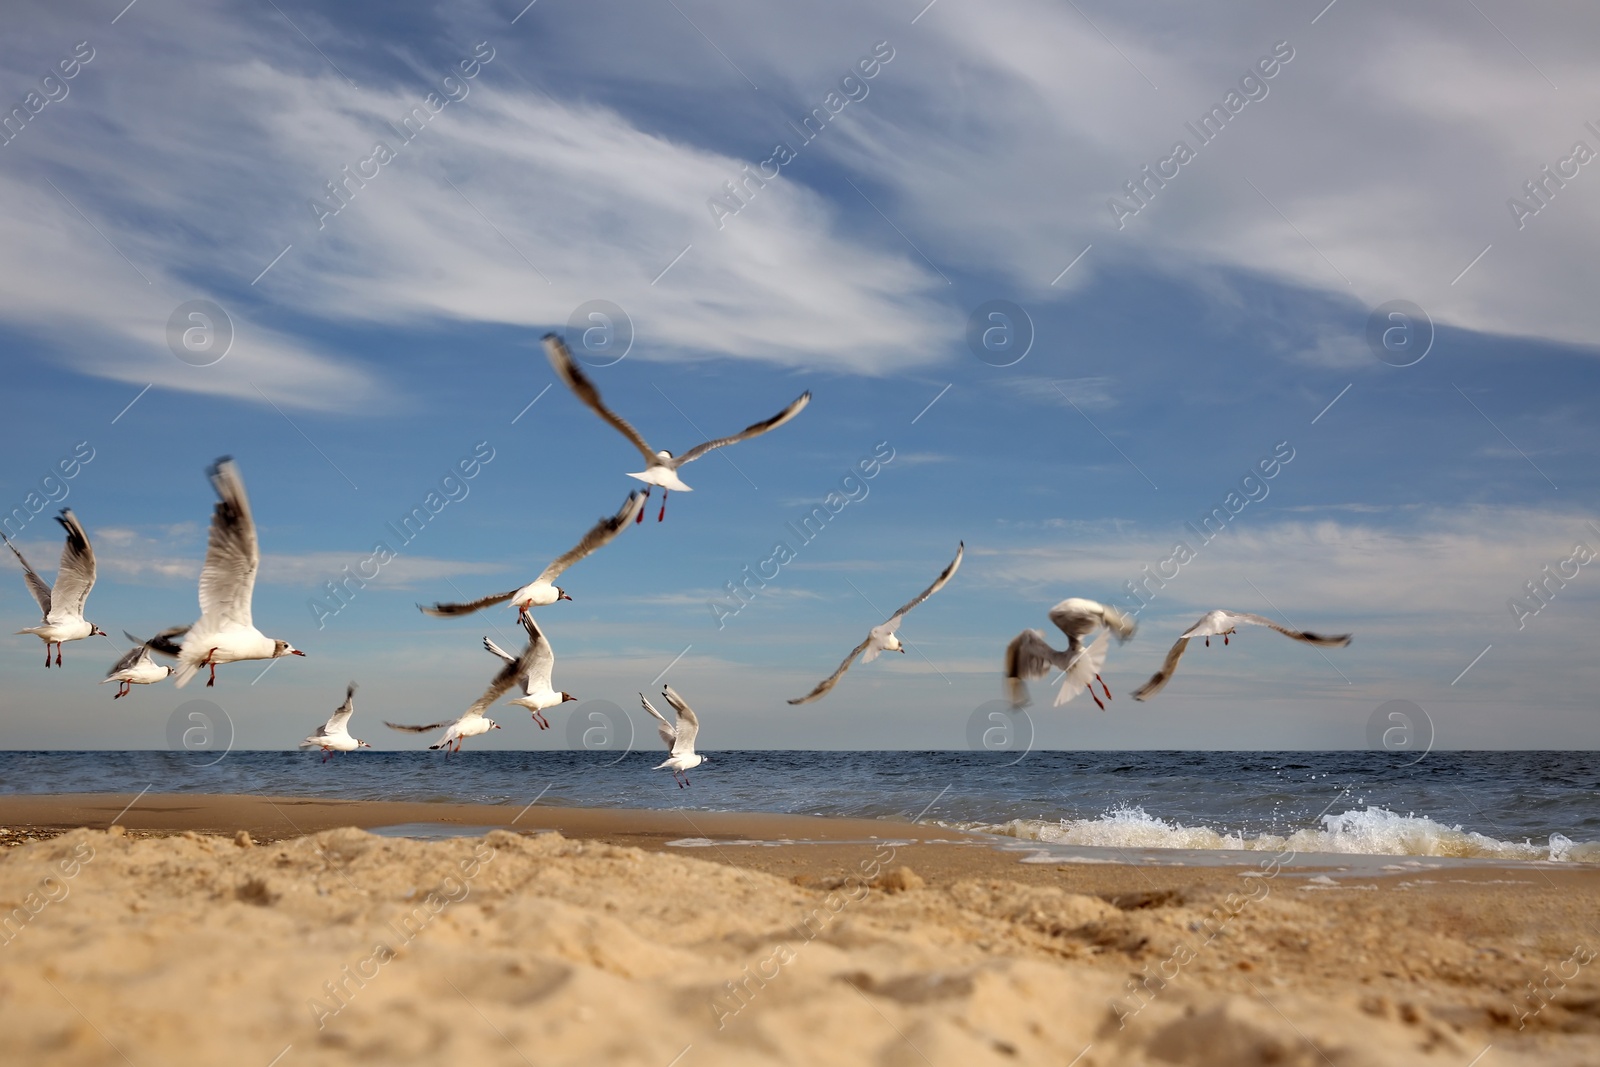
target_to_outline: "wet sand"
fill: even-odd
[[[798,816],[591,810],[149,794],[130,796],[0,796],[0,979],[0,1023],[19,1062],[83,1063],[348,1063],[772,1063],[1339,1064],[1600,1064],[1600,868],[1562,865],[1460,866],[1413,858],[1408,870],[1340,869],[1337,858],[1251,856],[1241,867],[1029,862],[991,839],[925,825]],[[470,828],[475,836],[422,842],[352,830],[409,824]]]

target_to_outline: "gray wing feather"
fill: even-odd
[[[679,755],[692,749],[699,729],[698,719],[692,708],[669,686],[663,686],[663,695],[676,711],[675,739],[670,755]]]
[[[657,465],[660,461],[655,452],[632,425],[606,407],[594,384],[578,367],[569,350],[560,337],[552,333],[544,336],[543,343],[549,361],[556,372],[579,399],[597,413],[601,418],[620,432],[643,454],[649,463]]]
[[[181,645],[172,639],[186,634],[190,627],[186,625],[166,629],[148,640],[143,640],[124,630],[125,638],[155,652],[167,656],[176,657],[182,652]]]
[[[339,731],[345,728],[353,712],[353,695],[358,686],[353,681],[348,684],[346,697],[344,702],[333,714],[324,726],[317,731],[319,736]]]
[[[385,725],[398,731],[414,733],[425,733],[445,728],[453,724],[457,720],[451,719],[428,725],[414,725],[396,724],[385,720]]]
[[[1070,667],[1076,656],[1072,650],[1057,650],[1051,647],[1040,630],[1029,629],[1018,634],[1008,645],[1005,652],[1004,671],[1005,687],[1008,699],[1015,708],[1025,706],[1030,702],[1025,680],[1046,676],[1052,667],[1064,670]]]
[[[1180,637],[1169,650],[1162,666],[1146,683],[1133,693],[1134,700],[1143,701],[1161,691],[1169,681],[1178,663],[1185,651],[1190,639]]]
[[[59,621],[68,617],[81,617],[87,598],[96,580],[96,562],[93,550],[85,531],[70,509],[65,507],[55,519],[66,530],[66,538],[50,599],[51,610],[46,617],[52,621]]]
[[[796,705],[807,703],[817,699],[832,689],[837,682],[871,641],[871,634],[854,648],[840,664],[833,674],[821,682],[808,694],[800,698],[787,700],[789,704]]]
[[[148,650],[141,643],[127,651],[107,672],[106,677],[109,678],[118,673],[132,668],[148,655]]]
[[[964,555],[964,540],[958,543],[958,551],[952,561],[928,588],[898,609],[881,628],[886,632],[897,630],[904,616],[944,587],[958,570]]]
[[[621,508],[614,516],[602,517],[584,536],[577,545],[548,565],[538,577],[538,581],[552,581],[571,566],[617,537],[635,518],[638,512],[644,505],[644,494],[638,491],[629,494]]]
[[[476,601],[465,603],[436,603],[430,606],[418,604],[418,608],[424,613],[438,617],[450,617],[469,614],[506,601],[516,594],[517,588],[500,593],[488,596]]]
[[[651,703],[641,692],[640,697],[643,708],[657,721],[658,735],[669,750],[669,755],[676,739],[676,729]]]
[[[695,460],[713,450],[763,434],[777,428],[794,417],[809,403],[812,394],[807,390],[775,416],[749,426],[733,435],[709,441],[696,446],[676,459],[676,465],[681,466]]]
[[[1353,635],[1323,635],[1311,632],[1294,630],[1281,625],[1269,618],[1251,613],[1229,611],[1225,613],[1230,619],[1267,627],[1295,640],[1316,645],[1342,647],[1350,643]]]
[[[6,535],[0,530],[0,537],[11,550],[24,569],[25,582],[39,605],[43,616],[48,617],[51,609],[51,589],[34,570]]]
[[[199,584],[199,599],[203,618],[233,623],[246,627],[252,626],[251,600],[260,560],[256,529],[242,478],[231,457],[222,457],[207,470],[219,500],[214,509],[206,558]]]

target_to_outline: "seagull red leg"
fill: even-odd
[[[636,524],[642,524],[645,504],[642,503],[635,521]],[[647,486],[644,499],[647,504],[651,489]]]
[[[660,507],[658,514],[658,522],[663,520],[668,491],[669,490],[663,489],[663,494]]]
[[[1112,698],[1108,688],[1099,674],[1095,674],[1095,680],[1100,682],[1103,691],[1107,700],[1111,700]]]
[[[58,668],[62,665],[62,658],[61,654],[62,650],[62,643],[57,641],[55,663]]]
[[[208,653],[205,662],[209,665],[210,671],[207,687],[213,687],[215,680],[215,663],[213,657],[217,649],[213,648]]]

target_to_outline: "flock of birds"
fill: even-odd
[[[481,696],[459,717],[423,725],[385,724],[395,730],[419,734],[444,732],[429,748],[459,752],[463,741],[501,727],[485,713],[515,686],[522,693],[507,703],[526,708],[541,731],[551,725],[542,712],[577,698],[553,687],[554,650],[530,610],[573,598],[554,581],[569,568],[616,538],[629,524],[641,522],[651,489],[663,490],[657,521],[663,521],[668,491],[690,492],[678,469],[713,450],[765,434],[795,417],[811,399],[807,391],[776,415],[732,435],[704,442],[680,456],[652,449],[629,423],[609,409],[560,338],[550,333],[543,343],[552,367],[575,395],[644,454],[647,469],[629,475],[647,486],[630,494],[616,514],[600,519],[574,547],[553,561],[530,584],[465,603],[439,603],[418,608],[431,616],[456,617],[510,601],[527,635],[527,645],[515,656],[484,636],[483,647],[503,663]],[[198,589],[201,617],[189,626],[172,627],[144,640],[123,631],[133,647],[116,661],[101,684],[118,682],[114,700],[173,675],[180,689],[206,667],[208,687],[214,685],[219,664],[306,655],[286,641],[265,636],[253,624],[251,607],[260,554],[256,529],[242,478],[232,458],[222,457],[207,470],[217,497]],[[1030,703],[1026,681],[1063,671],[1054,705],[1063,705],[1085,690],[1102,710],[1111,693],[1100,675],[1113,634],[1123,643],[1135,635],[1136,623],[1111,605],[1070,597],[1049,609],[1049,618],[1068,638],[1067,648],[1055,650],[1041,630],[1024,630],[1007,645],[1004,660],[1004,690],[1015,709]],[[45,641],[45,666],[61,666],[64,643],[107,634],[83,616],[97,574],[91,540],[69,507],[56,518],[67,534],[54,584],[46,584],[4,533],[0,534],[23,568],[24,579],[44,614],[40,625],[17,631]],[[1297,641],[1324,646],[1348,646],[1352,635],[1327,636],[1287,628],[1261,615],[1214,609],[1180,635],[1157,672],[1133,696],[1142,702],[1165,688],[1191,639],[1221,636],[1225,645],[1239,624],[1262,625]],[[868,633],[832,674],[790,705],[809,704],[830,692],[854,662],[870,663],[883,652],[906,652],[897,634],[907,614],[939,591],[955,576],[964,556],[964,543],[933,583]],[[670,721],[640,693],[642,707],[655,719],[670,756],[654,769],[669,769],[680,787],[688,785],[687,772],[706,760],[693,750],[700,723],[693,709],[668,685],[662,695],[676,714]],[[299,747],[324,751],[324,758],[370,746],[348,732],[357,684],[351,682],[341,707]],[[175,666],[157,664],[151,653],[174,660]]]

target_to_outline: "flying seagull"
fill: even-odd
[[[497,685],[509,671],[511,683],[520,686],[524,695],[508,702],[529,709],[540,730],[548,729],[550,724],[541,711],[578,698],[564,691],[554,691],[551,687],[551,678],[554,662],[553,648],[531,615],[523,614],[521,620],[529,635],[529,642],[520,657],[512,657],[486,636],[483,640],[484,648],[508,664],[495,679]]]
[[[348,731],[348,724],[354,710],[353,695],[357,688],[356,682],[351,681],[348,686],[345,700],[324,725],[318,727],[314,734],[299,743],[301,749],[319,748],[324,752],[323,763],[335,752],[349,752],[370,746],[367,742],[354,738]]]
[[[1181,635],[1169,651],[1161,668],[1133,695],[1136,700],[1143,701],[1161,691],[1169,681],[1191,638],[1204,637],[1209,648],[1209,636],[1223,636],[1225,646],[1228,642],[1228,635],[1236,633],[1236,624],[1243,623],[1264,626],[1295,640],[1320,646],[1343,647],[1348,645],[1353,637],[1349,634],[1329,636],[1289,629],[1264,616],[1218,609],[1208,613]]]
[[[663,519],[668,490],[693,491],[677,476],[678,469],[715,449],[747,440],[777,428],[797,415],[809,402],[811,395],[807,390],[774,417],[751,425],[734,435],[716,439],[697,445],[679,458],[670,452],[653,450],[630,424],[606,407],[596,387],[578,366],[564,342],[553,332],[543,338],[546,354],[556,372],[581,401],[622,434],[644,455],[647,465],[646,470],[628,475],[664,490],[657,522]],[[642,511],[636,521],[643,521]],[[645,492],[646,500],[650,491],[648,487]]]
[[[55,519],[66,531],[66,538],[53,588],[46,585],[2,530],[0,535],[24,568],[24,579],[43,613],[42,624],[16,632],[36,635],[46,643],[45,667],[51,666],[51,644],[56,646],[54,660],[56,666],[62,666],[61,647],[64,643],[106,633],[82,617],[86,600],[96,580],[96,562],[92,547],[83,528],[70,509],[64,508]]]
[[[1006,648],[1004,673],[1007,695],[1013,707],[1024,707],[1030,702],[1025,680],[1046,676],[1053,667],[1067,672],[1054,701],[1054,706],[1062,706],[1086,688],[1099,707],[1104,711],[1104,704],[1094,690],[1092,682],[1099,681],[1107,701],[1111,695],[1099,673],[1109,650],[1108,635],[1114,633],[1122,644],[1134,635],[1137,623],[1113,607],[1083,598],[1067,598],[1049,610],[1049,619],[1068,636],[1068,648],[1058,651],[1051,647],[1042,631],[1031,629],[1018,634]],[[1085,647],[1083,639],[1101,627],[1104,632],[1093,642]]]
[[[130,694],[132,684],[151,684],[163,680],[175,672],[174,667],[157,665],[152,659],[150,654],[158,642],[170,645],[175,655],[179,647],[171,644],[170,638],[186,631],[187,627],[180,627],[161,633],[147,643],[124,631],[125,637],[135,645],[111,667],[101,685],[113,681],[119,682],[119,689],[114,695],[114,699],[119,699]]]
[[[425,725],[407,725],[385,722],[392,729],[414,733],[426,733],[441,729],[447,730],[440,741],[429,746],[430,749],[449,749],[453,742],[455,751],[459,752],[463,740],[501,728],[495,721],[486,717],[483,713],[513,686],[531,667],[540,645],[549,648],[530,616],[523,616],[524,625],[529,628],[530,642],[521,659],[512,660],[497,648],[489,649],[507,661],[480,697],[458,718]],[[524,660],[528,660],[528,668],[522,666]],[[486,640],[486,647],[492,644]]]
[[[804,704],[817,699],[829,692],[859,655],[863,663],[871,662],[883,651],[906,652],[896,633],[907,614],[945,586],[960,566],[964,552],[964,541],[958,544],[958,551],[952,561],[929,587],[903,606],[886,621],[870,630],[868,636],[850,652],[832,675],[822,681],[807,696],[787,701],[792,705]]]
[[[645,495],[636,491],[629,494],[622,507],[614,516],[602,517],[574,547],[548,565],[533,582],[508,592],[491,595],[469,603],[437,603],[431,606],[417,605],[424,613],[441,617],[450,617],[468,614],[509,600],[515,603],[521,616],[526,617],[530,607],[549,605],[572,598],[565,590],[553,584],[554,580],[567,569],[614,539],[644,509]]]
[[[256,530],[242,478],[231,457],[221,457],[207,472],[219,499],[213,512],[206,558],[198,584],[201,618],[189,628],[181,649],[175,686],[184,687],[203,666],[210,668],[207,686],[214,686],[216,666],[223,663],[306,655],[284,640],[265,637],[252,623],[251,602],[260,559]]]
[[[669,750],[669,758],[652,769],[670,768],[680,788],[688,785],[687,771],[706,761],[705,757],[694,752],[694,743],[700,726],[696,714],[670,686],[663,686],[663,695],[676,712],[676,724],[670,722],[640,693],[642,706],[658,723],[658,734]]]

